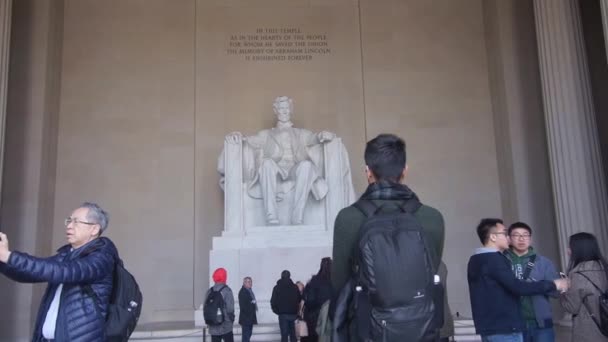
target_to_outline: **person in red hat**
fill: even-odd
[[[235,318],[234,300],[233,293],[229,286],[226,284],[227,280],[227,271],[223,268],[218,268],[213,273],[212,278],[215,284],[207,291],[205,298],[204,310],[205,321],[208,326],[209,333],[212,337],[212,342],[218,342],[222,341],[229,342],[233,342],[233,326]]]

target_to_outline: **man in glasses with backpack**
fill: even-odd
[[[119,259],[116,247],[109,238],[101,236],[108,226],[109,218],[108,213],[94,203],[85,202],[79,207],[65,220],[67,245],[61,247],[55,255],[45,258],[35,257],[22,252],[9,250],[9,242],[5,234],[0,233],[0,272],[9,278],[22,283],[48,282],[48,286],[44,294],[37,317],[32,340],[36,342],[57,341],[69,341],[98,342],[107,341],[106,332],[106,318],[108,314],[113,288],[113,277],[115,266]]]

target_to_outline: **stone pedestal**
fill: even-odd
[[[332,234],[320,225],[303,225],[299,226],[275,226],[250,229],[247,235],[236,235],[225,232],[221,237],[214,238],[212,250],[210,254],[210,272],[220,267],[228,269],[228,284],[234,292],[236,302],[243,278],[249,275],[253,280],[253,288],[258,304],[257,318],[259,323],[276,323],[278,317],[270,310],[270,301],[272,290],[280,276],[281,272],[286,269],[291,272],[291,277],[294,282],[299,280],[305,283],[318,271],[321,258],[332,255]],[[198,310],[196,316],[196,325],[202,325],[202,311]]]

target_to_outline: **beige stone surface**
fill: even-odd
[[[108,236],[114,240],[128,269],[132,270],[141,285],[144,296],[143,321],[191,317],[192,310],[194,249],[193,239],[194,183],[194,27],[193,2],[184,0],[122,1],[87,1],[73,0],[65,3],[65,29],[63,49],[61,103],[59,122],[58,160],[55,204],[55,216],[60,219],[83,200],[96,201],[111,214]],[[64,238],[61,220],[57,218],[54,228],[54,245],[63,244]]]
[[[13,2],[13,23],[11,29],[11,49],[7,108],[2,196],[2,206],[0,214],[0,230],[8,234],[11,248],[45,256],[54,250],[51,244],[53,229],[49,223],[53,218],[53,191],[55,179],[56,151],[56,134],[60,69],[59,65],[62,24],[62,2],[48,0],[26,0]],[[0,341],[24,341],[29,337],[44,287],[40,285],[27,285],[15,283],[2,276],[0,280],[0,301],[2,305],[0,316]]]

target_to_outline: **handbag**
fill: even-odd
[[[308,336],[308,328],[306,323],[307,322],[302,319],[296,319],[295,324],[295,328],[296,336],[297,338],[306,337]]]
[[[304,305],[303,300],[300,304],[300,307],[297,318],[295,322],[295,330],[296,336],[299,340],[301,337],[305,337],[309,336],[308,331],[308,327],[305,320],[303,319],[304,315]]]

